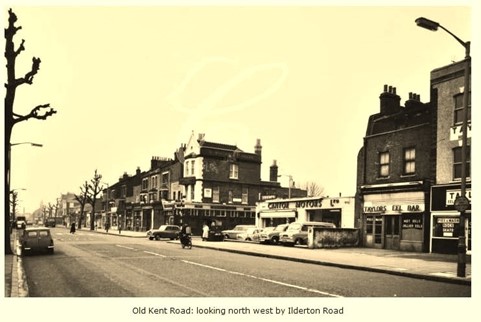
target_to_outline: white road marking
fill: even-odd
[[[121,245],[114,245],[118,247],[127,249],[131,250],[135,250],[135,248],[125,246]]]
[[[255,276],[254,275],[246,274],[239,272],[231,271],[216,267],[185,260],[181,261],[185,263],[194,265],[225,272],[230,274],[243,276],[259,280],[288,287],[294,288],[313,293],[320,294],[333,297],[343,297],[343,296],[314,289],[304,287],[273,280]]]
[[[270,279],[259,277],[252,275],[234,271],[232,271],[217,267],[194,262],[186,260],[180,260],[185,263],[202,267],[215,270],[220,271],[231,274],[236,275],[242,276],[267,282],[280,285],[297,289],[302,290],[308,292],[319,294],[332,297],[343,297],[343,296],[310,288],[300,286],[292,284],[282,282]],[[147,251],[142,251],[145,253],[156,256],[163,257],[168,257],[158,253]],[[134,250],[134,248],[124,246],[120,245],[115,246],[124,248]]]
[[[167,257],[167,256],[160,254],[148,251],[142,251],[145,253],[150,254],[156,256],[163,257]]]

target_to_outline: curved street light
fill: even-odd
[[[461,233],[458,240],[458,258],[457,277],[466,277],[466,243],[465,220],[465,213],[466,209],[469,204],[469,201],[466,197],[467,155],[468,108],[469,102],[469,72],[471,63],[470,50],[470,42],[466,42],[462,40],[450,31],[437,22],[431,20],[423,17],[419,17],[414,21],[418,26],[432,31],[436,31],[440,28],[445,31],[458,41],[465,49],[464,85],[463,100],[462,129],[462,148],[461,152],[462,156],[461,175],[461,196],[456,199],[455,202],[456,209],[460,212],[460,229]]]

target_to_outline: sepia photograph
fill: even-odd
[[[476,291],[472,284],[472,172],[472,154],[471,108],[472,82],[478,79],[476,59],[480,7],[474,1],[342,2],[322,1],[75,1],[2,1],[3,48],[4,142],[3,294],[0,302],[1,318],[26,320],[41,316],[48,320],[113,319],[120,321],[193,321],[248,320],[289,321],[299,318],[309,321],[402,321],[426,318],[445,321],[473,316]]]

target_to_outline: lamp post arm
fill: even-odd
[[[465,42],[462,40],[457,36],[446,28],[439,24],[438,26],[449,34],[454,38],[461,44],[465,47],[467,52],[466,55],[467,56],[469,56],[469,50],[470,44],[469,42]]]

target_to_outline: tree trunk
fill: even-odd
[[[95,226],[96,218],[95,208],[96,198],[93,198],[92,210],[92,214],[90,224],[90,230],[95,230]]]

